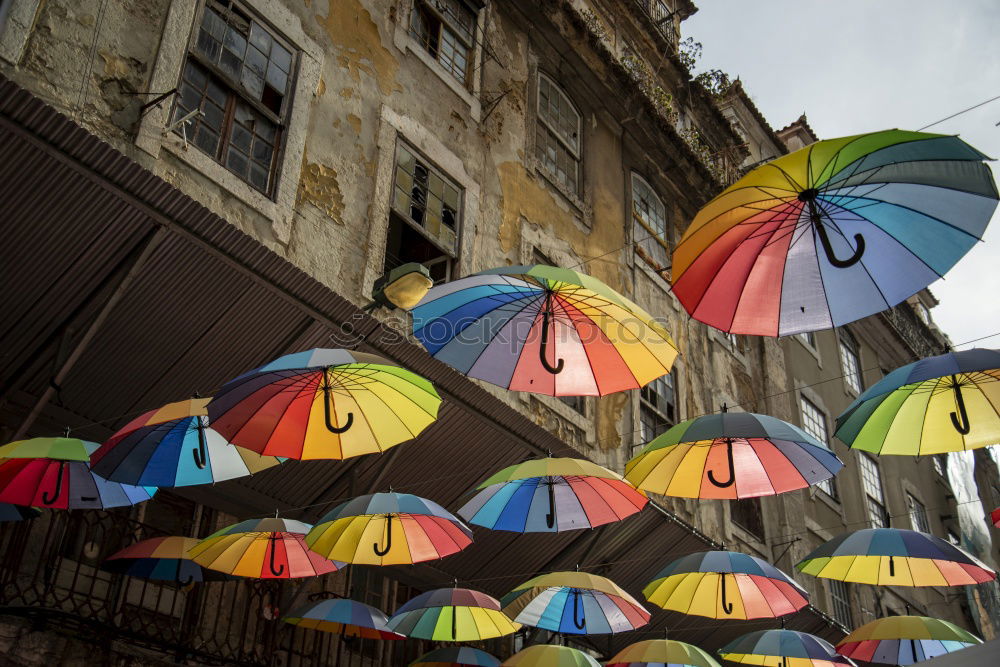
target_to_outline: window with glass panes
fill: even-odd
[[[946,459],[946,455],[933,455],[932,458],[934,468],[936,473],[940,476],[945,477],[946,475],[946,469],[945,465]]]
[[[457,254],[461,219],[463,191],[456,183],[405,143],[399,141],[396,151],[396,161],[392,194],[390,222],[386,248],[385,269],[388,270],[409,262],[418,262],[426,265],[435,284],[445,282],[451,278],[452,266]]]
[[[863,383],[861,373],[860,357],[857,343],[852,334],[845,329],[840,329],[839,334],[839,342],[841,362],[845,383],[850,389],[856,393],[860,393],[863,388]]]
[[[544,74],[538,74],[538,121],[536,131],[536,155],[542,166],[556,182],[574,194],[579,192],[581,117],[564,92]]]
[[[410,33],[447,71],[464,85],[469,83],[469,66],[472,59],[475,38],[476,12],[473,7],[461,0],[414,0],[410,18]]]
[[[631,178],[632,196],[633,241],[651,263],[656,270],[662,270],[670,267],[669,225],[665,205],[652,188],[640,175],[633,173]]]
[[[809,347],[816,348],[816,340],[814,332],[803,332],[795,335],[803,342],[806,343]]]
[[[731,516],[735,523],[761,541],[765,541],[765,531],[760,498],[755,497],[736,500],[729,500]]]
[[[240,4],[231,0],[206,0],[178,88],[173,118],[177,121],[196,109],[201,113],[174,130],[256,189],[269,196],[273,191],[282,139],[290,105],[290,90],[295,57],[295,51]]]
[[[831,607],[830,610],[834,619],[841,623],[844,627],[853,628],[853,622],[850,599],[850,592],[849,585],[842,581],[834,579],[825,579],[829,591]]]
[[[925,506],[915,497],[911,494],[907,493],[907,501],[911,522],[912,529],[918,531],[926,533],[930,533],[930,528]]]
[[[826,416],[817,406],[804,396],[800,396],[799,402],[802,428],[808,433],[824,444],[828,444],[828,434]],[[832,498],[837,499],[837,490],[835,481],[833,477],[815,484]]]
[[[886,509],[882,483],[877,462],[866,454],[859,454],[859,463],[863,486],[866,498],[866,506],[868,517],[872,527],[881,528],[889,527],[889,517]]]
[[[640,390],[640,403],[639,414],[641,443],[637,443],[637,447],[643,446],[647,443],[666,431],[677,422],[677,399],[675,389],[675,369],[671,374],[665,375],[652,381]]]

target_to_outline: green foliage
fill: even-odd
[[[678,55],[685,68],[690,71],[693,70],[702,53],[703,45],[699,42],[695,41],[692,36],[680,41]]]

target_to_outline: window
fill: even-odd
[[[207,0],[196,35],[193,40],[178,88],[173,118],[175,123],[195,111],[201,111],[186,123],[178,124],[174,130],[253,187],[267,195],[272,194],[282,139],[290,106],[289,93],[295,57],[293,49],[232,0]]]
[[[848,628],[853,628],[853,622],[850,599],[850,590],[848,584],[842,581],[834,579],[826,579],[829,594],[831,615],[842,625]]]
[[[633,241],[638,252],[658,271],[670,268],[669,225],[665,206],[646,181],[634,172],[631,177],[632,199]]]
[[[760,498],[749,498],[740,500],[729,500],[732,519],[735,523],[761,541],[765,541],[765,532],[762,514]]]
[[[579,192],[581,117],[567,96],[545,74],[538,74],[538,121],[536,131],[536,154],[541,165],[558,184],[574,194]]]
[[[961,546],[961,541],[957,534],[950,530],[947,530],[947,539],[950,544],[957,546]]]
[[[930,533],[930,528],[925,506],[916,498],[907,492],[907,502],[910,515],[911,525],[913,530],[926,533]]]
[[[866,506],[868,517],[872,527],[879,528],[889,527],[889,517],[885,507],[885,502],[879,470],[877,462],[866,454],[860,454],[859,456],[863,488],[866,496]]]
[[[640,390],[640,406],[639,410],[641,443],[637,447],[641,447],[666,431],[677,422],[677,406],[674,373],[655,379]]]
[[[942,477],[946,477],[946,455],[933,455],[932,458],[934,469],[937,474]]]
[[[826,416],[816,405],[803,396],[800,396],[800,402],[801,422],[803,430],[825,444],[828,444],[828,434]],[[838,499],[835,479],[832,477],[815,484],[832,498]]]
[[[654,23],[662,36],[672,43],[675,41],[675,34],[673,20],[674,13],[673,13],[665,0],[638,0],[638,4],[647,14]]]
[[[739,354],[744,354],[748,351],[749,346],[746,338],[730,332],[721,334],[730,350],[734,353]]]
[[[469,85],[469,64],[472,58],[476,25],[476,13],[474,9],[461,0],[414,0],[413,7],[410,17],[410,34],[453,76],[464,85]]]
[[[930,310],[923,302],[917,302],[916,307],[916,311],[921,320],[925,323],[924,324],[930,325],[932,321]]]
[[[863,384],[858,346],[856,341],[849,331],[845,329],[839,329],[839,344],[842,369],[846,386],[854,393],[860,394],[863,389]]]
[[[799,339],[801,341],[810,347],[816,350],[816,338],[814,332],[804,332],[796,334]]]
[[[419,262],[428,267],[432,278],[436,284],[450,280],[457,254],[463,192],[450,178],[432,166],[411,148],[401,142],[397,146],[390,219],[385,256],[385,272],[408,262]]]

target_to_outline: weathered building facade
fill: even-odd
[[[405,664],[418,648],[365,643],[360,647],[282,627],[275,617],[305,596],[349,592],[389,612],[416,590],[457,577],[497,594],[530,569],[517,554],[542,543],[521,540],[495,559],[515,580],[485,577],[477,560],[384,574],[362,568],[299,588],[249,584],[238,593],[142,585],[97,573],[101,546],[89,535],[106,530],[120,540],[146,530],[202,536],[238,518],[280,510],[315,520],[333,499],[407,484],[446,505],[485,475],[532,452],[578,453],[617,470],[646,442],[675,422],[728,407],[772,414],[830,438],[833,420],[858,390],[845,346],[853,350],[862,385],[946,343],[937,331],[916,319],[929,294],[843,330],[781,340],[726,335],[689,318],[669,290],[670,251],[699,207],[749,166],[815,140],[804,120],[775,133],[737,83],[715,91],[692,79],[680,38],[681,21],[697,10],[689,0],[88,0],[0,1],[0,74],[38,104],[58,111],[204,210],[196,216],[184,205],[165,213],[160,185],[139,192],[140,176],[83,154],[48,133],[22,98],[4,110],[5,131],[53,160],[72,165],[171,235],[112,239],[122,248],[102,253],[60,226],[101,217],[102,206],[83,199],[23,234],[25,253],[48,242],[108,270],[85,298],[54,282],[36,303],[16,303],[38,342],[5,345],[3,436],[43,435],[63,426],[99,442],[136,412],[200,392],[286,351],[325,345],[361,345],[421,368],[457,407],[436,432],[381,458],[341,464],[296,464],[297,480],[284,470],[214,488],[167,492],[128,514],[87,518],[81,534],[62,516],[4,532],[4,605],[26,609],[49,606],[58,590],[61,613],[93,616],[114,627],[98,645],[107,661],[219,660],[252,664]],[[382,311],[375,322],[359,311],[386,268],[421,261],[440,282],[504,264],[550,263],[594,274],[662,320],[683,353],[672,373],[638,392],[565,400],[474,385],[428,359],[407,340],[407,315]],[[824,539],[872,520],[862,497],[866,460],[836,445],[847,466],[834,486],[741,503],[663,499],[650,521],[685,536],[676,547],[650,527],[646,554],[624,575],[639,581],[679,554],[721,543],[774,561],[784,570]],[[158,363],[107,343],[132,291],[155,287],[184,326]],[[948,486],[929,460],[878,460],[888,514],[925,511],[935,532],[944,536]],[[801,613],[801,627],[837,636],[837,625],[854,626],[903,603],[892,594],[836,588],[802,577],[817,609]],[[28,612],[29,623],[10,623],[4,651],[25,661],[92,665],[87,634],[55,643],[53,625],[33,626],[43,615]],[[567,538],[539,556],[537,567],[627,567],[631,545],[624,535],[605,540]],[[144,389],[103,403],[91,400],[83,377],[112,378],[130,373]],[[907,599],[923,611],[969,625],[955,596],[933,592]],[[155,313],[137,307],[138,328],[115,330],[127,348],[158,345]],[[679,639],[718,638],[715,626],[661,614]],[[410,453],[426,444],[428,455],[460,459],[451,490],[419,485],[421,477],[438,480],[448,465]],[[213,256],[209,263],[172,247],[175,235]],[[52,197],[80,198],[86,187],[72,180],[72,191],[53,183]],[[194,643],[186,630],[195,621],[213,630]],[[26,225],[34,201],[25,194],[16,220]],[[177,279],[145,284],[154,267]],[[16,174],[14,142],[9,143],[4,168]],[[611,642],[580,644],[607,655]],[[265,293],[285,301],[264,307]],[[20,555],[37,554],[30,569]],[[105,224],[125,224],[124,212]]]

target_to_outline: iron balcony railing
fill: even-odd
[[[634,0],[642,11],[650,20],[654,25],[658,33],[673,46],[676,44],[676,36],[673,19],[673,14],[666,0]]]

